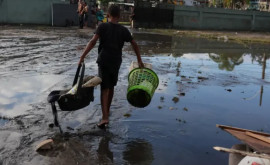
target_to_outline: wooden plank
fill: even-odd
[[[246,156],[258,157],[261,158],[270,159],[270,156],[266,154],[258,154],[244,151],[233,149],[232,149],[221,147],[216,146],[212,148],[214,148],[214,149],[221,152],[225,152],[239,154]]]
[[[247,135],[252,137],[263,141],[270,144],[270,139],[264,136],[255,134],[247,131],[246,134]]]
[[[250,136],[246,135],[246,133],[247,131],[253,133],[257,135],[260,135],[265,137],[269,137],[270,135],[265,133],[255,131],[244,129],[233,127],[221,125],[217,125],[217,127],[218,127],[229,133],[241,141],[246,144],[251,148],[256,151],[263,153],[270,154],[270,144],[266,142]]]
[[[261,135],[266,136],[270,136],[270,134],[256,131],[245,129],[234,127],[223,125],[221,125],[217,124],[216,127],[218,127],[222,129],[227,129],[239,131],[243,132],[247,132],[246,131]]]
[[[223,129],[235,137],[243,142],[249,146],[253,149],[259,152],[263,153],[270,154],[270,144],[255,138],[249,136],[244,133],[246,132],[239,131],[228,129]]]

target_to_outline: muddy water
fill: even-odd
[[[231,43],[221,39],[213,40],[183,37],[174,37],[148,33],[134,32],[134,37],[137,41],[142,51],[144,61],[153,64],[153,68],[159,76],[160,83],[150,105],[142,109],[138,109],[129,105],[126,100],[126,96],[128,68],[131,61],[136,59],[128,44],[124,49],[124,58],[111,109],[110,128],[105,132],[94,127],[101,117],[99,94],[99,86],[95,90],[95,100],[87,107],[81,110],[73,112],[65,112],[59,111],[59,119],[65,134],[65,138],[59,135],[59,129],[47,127],[53,121],[50,106],[45,100],[51,90],[70,88],[77,65],[76,65],[83,48],[93,33],[91,30],[79,31],[75,29],[55,29],[39,27],[33,29],[25,28],[6,28],[2,27],[0,33],[1,63],[0,68],[0,130],[0,164],[162,164],[228,164],[228,154],[220,153],[213,150],[213,146],[229,147],[240,142],[231,136],[215,127],[216,124],[222,124],[267,132],[270,132],[270,125],[268,119],[270,113],[268,100],[270,91],[269,64],[269,45],[238,43]],[[91,75],[97,74],[97,68],[95,62],[97,55],[97,48],[94,49],[86,59],[86,74]],[[39,153],[35,152],[35,147],[39,142],[51,137],[55,140],[55,149]]]

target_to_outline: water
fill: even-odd
[[[181,57],[159,57],[158,60],[162,61],[166,64],[171,62],[171,67],[176,72],[163,75],[159,75],[162,81],[150,105],[142,110],[133,110],[132,116],[124,121],[129,127],[129,136],[139,138],[143,138],[151,142],[154,152],[154,157],[153,164],[172,164],[176,162],[180,164],[228,164],[228,155],[213,150],[212,146],[221,146],[230,148],[232,145],[240,143],[240,142],[214,126],[217,124],[227,125],[266,132],[270,132],[270,126],[268,120],[270,102],[266,101],[269,97],[269,83],[268,70],[266,70],[266,77],[263,81],[261,78],[262,66],[256,62],[252,62],[250,55],[244,55],[242,64],[235,67],[233,71],[220,70],[217,63],[213,61],[209,58],[209,54],[185,54]],[[178,62],[181,62],[180,72],[178,77],[176,71]],[[198,76],[202,76],[209,79],[199,82]],[[179,100],[176,104],[173,100],[177,96]],[[158,63],[154,59],[152,63]],[[180,95],[185,92],[185,96]],[[268,60],[266,65],[269,65]]]
[[[269,109],[270,82],[269,73],[269,45],[241,43],[234,43],[221,40],[211,40],[195,38],[167,36],[134,31],[134,38],[138,41],[143,57],[143,61],[153,63],[153,70],[159,75],[160,83],[149,106],[141,109],[133,107],[127,103],[126,96],[128,69],[130,63],[136,59],[129,44],[124,49],[123,63],[120,71],[118,84],[115,90],[115,96],[112,103],[109,130],[105,132],[96,128],[95,125],[101,118],[99,87],[95,88],[95,100],[87,107],[81,110],[72,112],[65,112],[59,111],[59,119],[64,132],[69,132],[69,140],[62,139],[57,128],[49,128],[48,125],[53,122],[51,108],[46,99],[47,95],[53,90],[70,88],[79,58],[85,45],[91,36],[92,31],[79,31],[75,29],[6,28],[2,28],[0,38],[1,65],[0,78],[0,114],[4,117],[0,119],[0,160],[1,164],[65,164],[127,164],[228,164],[228,154],[215,151],[212,146],[230,147],[241,142],[215,126],[218,124],[227,125],[266,132],[270,132],[270,125],[268,121]],[[97,46],[86,59],[86,74],[91,75],[97,74],[97,68],[95,62],[97,55]],[[55,146],[53,150],[41,153],[36,153],[34,149],[41,141],[51,137],[55,139]]]

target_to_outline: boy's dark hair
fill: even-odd
[[[119,6],[118,6],[114,4],[113,4],[109,6],[108,13],[113,17],[120,17],[120,10]]]

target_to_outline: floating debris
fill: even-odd
[[[177,67],[179,68],[181,66],[181,62],[178,62]]]
[[[203,72],[199,71],[197,72],[200,74]]]
[[[179,94],[181,95],[179,96],[185,96],[185,93],[183,92]]]
[[[201,76],[196,77],[200,80],[208,80],[209,78]]]
[[[53,128],[54,126],[53,122],[52,124],[51,122],[48,126],[49,128]]]
[[[131,114],[127,113],[122,116],[129,118],[127,117],[131,117]]]
[[[74,128],[72,128],[68,126],[66,127],[68,130],[72,130],[73,132]]]
[[[173,97],[172,101],[175,103],[177,103],[179,100],[179,98],[177,97]]]
[[[176,118],[177,121],[179,122],[183,121],[179,118],[179,119]]]
[[[188,111],[188,108],[184,107],[183,110]]]
[[[162,95],[160,98],[160,101],[164,101],[164,97]]]
[[[158,106],[158,109],[162,109],[162,106]]]
[[[230,89],[225,89],[229,92],[232,92],[232,90]]]
[[[173,110],[174,110],[174,107],[171,107],[168,109]]]

